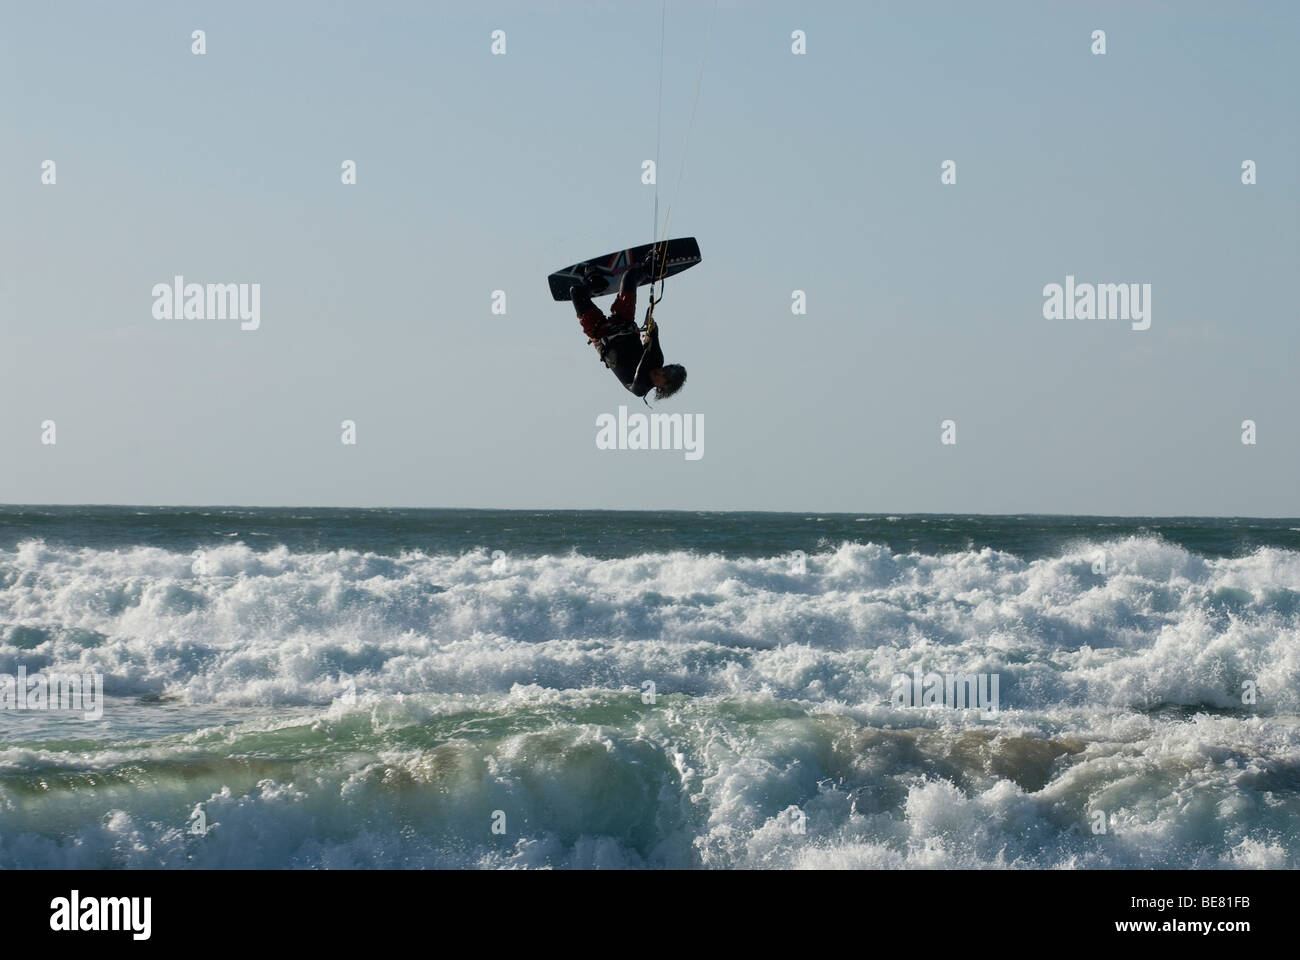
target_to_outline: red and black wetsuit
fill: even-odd
[[[638,397],[643,397],[653,388],[649,373],[664,366],[664,358],[659,344],[657,327],[651,329],[644,345],[635,318],[636,284],[623,284],[611,307],[610,316],[606,317],[587,295],[577,291],[573,293],[573,300],[583,331],[596,347],[601,359],[627,389]]]

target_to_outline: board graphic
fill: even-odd
[[[595,277],[589,285],[589,294],[594,297],[617,292],[620,276],[631,267],[649,262],[657,248],[666,259],[661,275],[657,265],[652,275],[647,275],[639,285],[657,282],[659,278],[673,276],[701,262],[700,249],[694,237],[688,237],[641,245],[583,261],[549,274],[548,281],[553,298],[558,301],[570,300],[570,287],[580,283],[589,269]]]

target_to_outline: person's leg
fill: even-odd
[[[571,295],[575,310],[583,330],[589,340],[599,339],[601,329],[606,325],[607,319],[601,310],[595,305],[586,291],[576,286],[571,289]]]
[[[610,311],[611,320],[635,323],[636,290],[642,278],[644,272],[641,267],[633,267],[624,273],[621,279],[618,293]]]

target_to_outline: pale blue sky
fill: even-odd
[[[660,3],[8,3],[0,7],[0,258],[0,502],[78,502],[1299,515],[1300,411],[1292,367],[1297,353],[1298,4],[720,2],[671,235],[698,237],[705,262],[670,283],[659,316],[666,356],[688,366],[688,386],[657,410],[704,415],[706,455],[596,450],[596,416],[637,402],[597,362],[566,305],[550,301],[545,276],[560,265],[649,239],[653,193],[639,175],[654,146]],[[660,199],[672,200],[712,4],[668,0]],[[216,320],[154,320],[150,289],[180,272],[190,281],[261,283],[262,329]],[[1134,333],[1124,321],[1044,321],[1042,287],[1077,280],[1153,284],[1152,329]],[[339,443],[341,419],[358,422],[358,445]],[[958,421],[957,446],[939,444],[943,419]],[[358,162],[358,185],[339,184],[342,160]],[[1107,55],[1090,55],[1091,30],[1107,31]],[[1258,445],[1239,443],[1244,418],[1258,422]],[[958,184],[940,185],[940,162],[957,161]],[[490,55],[490,32],[506,30],[507,55]],[[793,289],[807,291],[808,315],[790,314]],[[508,315],[490,314],[492,290],[506,290]],[[207,55],[189,53],[194,28],[207,31]],[[44,419],[57,421],[57,446],[39,443]],[[1240,184],[1242,160],[1258,164],[1258,185]],[[791,30],[807,31],[807,55],[791,54]],[[57,186],[39,183],[45,159],[57,161]]]

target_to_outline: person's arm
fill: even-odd
[[[650,373],[663,366],[664,358],[659,343],[657,325],[652,322],[648,326],[646,332],[647,339],[633,379],[632,392],[639,396],[643,396],[651,388]]]

